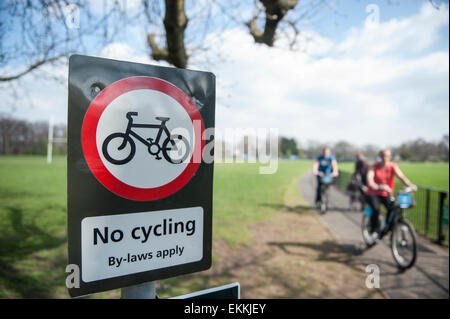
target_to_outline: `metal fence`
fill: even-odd
[[[433,241],[439,244],[448,246],[449,240],[448,215],[448,193],[445,191],[423,186],[418,186],[418,191],[414,194],[415,202],[415,206],[405,210],[405,216],[414,226],[417,232],[427,237]],[[336,186],[344,192],[350,180],[351,173],[344,171],[340,171],[340,174],[336,181]],[[399,190],[404,186],[396,182],[395,191]]]

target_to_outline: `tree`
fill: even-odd
[[[279,153],[284,156],[297,155],[299,155],[299,152],[296,140],[293,138],[280,137],[279,140]]]
[[[166,39],[166,47],[163,49],[159,48],[155,40],[155,34],[149,33],[147,37],[148,43],[152,51],[151,55],[156,60],[164,60],[175,66],[182,68],[187,68],[188,57],[185,46],[185,30],[188,23],[188,19],[186,15],[184,0],[165,0],[165,11],[164,24]],[[148,5],[148,2],[144,1],[144,5]]]
[[[402,160],[413,161],[449,161],[448,135],[444,135],[441,141],[434,142],[432,141],[427,141],[421,138],[403,143],[400,146],[393,148],[393,151],[399,155]]]
[[[350,160],[354,158],[358,150],[355,146],[345,141],[340,141],[335,144],[333,148],[335,156],[336,156],[337,160]]]
[[[294,9],[298,5],[298,0],[260,0],[263,6],[263,10],[265,13],[265,21],[264,30],[261,32],[257,25],[257,20],[260,12],[258,11],[251,20],[247,23],[250,33],[253,37],[256,42],[265,44],[269,46],[273,46],[275,41],[276,32],[279,24],[290,10]]]
[[[48,135],[48,123],[40,121],[41,122],[30,122],[14,118],[5,114],[0,114],[0,154],[39,154],[44,155],[46,151]],[[66,126],[61,124],[54,127],[54,137],[65,138],[66,136]],[[63,144],[54,144],[54,154],[66,154],[66,143]]]
[[[190,56],[201,50],[206,50],[205,37],[214,32],[235,27],[246,28],[257,43],[261,43],[271,47],[279,37],[288,37],[292,46],[298,38],[301,21],[309,20],[326,7],[326,0],[303,0],[300,5],[298,0],[254,0],[250,1],[232,0],[192,1],[176,0],[140,0],[132,3],[125,0],[105,1],[74,0],[69,2],[65,0],[18,1],[10,0],[0,4],[0,39],[1,43],[0,66],[0,82],[8,82],[16,80],[29,73],[34,72],[49,63],[53,63],[73,53],[96,53],[94,46],[101,47],[118,39],[129,26],[135,26],[148,31],[145,40],[150,51],[150,56],[155,60],[163,60],[177,67],[187,68]],[[104,4],[101,12],[94,7],[100,3]],[[253,16],[244,16],[253,12]],[[286,32],[289,27],[292,32]]]
[[[378,146],[371,144],[367,144],[363,146],[361,150],[365,157],[370,160],[375,160],[377,156],[380,149]]]
[[[314,158],[320,154],[321,154],[324,147],[327,146],[327,145],[321,142],[313,140],[309,140],[306,144],[306,147],[303,148],[305,154],[307,158]]]

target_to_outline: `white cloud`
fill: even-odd
[[[414,53],[418,53],[430,47],[437,39],[437,30],[442,27],[448,26],[449,20],[448,4],[442,3],[438,10],[433,7],[429,2],[425,2],[422,6],[419,13],[409,17],[401,19],[393,19],[384,23],[366,23],[362,29],[352,28],[344,41],[338,45],[337,49],[339,53],[353,56],[375,56],[387,53],[394,53],[398,55],[399,51],[407,54]]]
[[[128,44],[123,42],[114,42],[105,46],[99,53],[99,57],[122,60],[139,63],[150,63],[151,61],[148,55],[141,54],[134,49]]]
[[[438,11],[425,4],[418,13],[410,17],[390,20],[379,25],[376,32],[367,26],[352,31],[344,41],[336,43],[313,32],[303,32],[308,35],[299,41],[299,51],[285,50],[286,43],[278,42],[275,48],[255,44],[251,36],[243,29],[229,30],[220,35],[220,41],[212,34],[208,39],[212,44],[208,53],[212,56],[223,55],[226,59],[213,64],[209,70],[216,74],[217,88],[216,125],[220,130],[227,127],[244,128],[274,127],[279,129],[280,134],[295,137],[303,143],[309,140],[332,141],[344,139],[357,144],[374,143],[384,147],[417,137],[438,138],[449,130],[448,118],[449,114],[449,50],[433,50],[433,46],[438,40],[443,41],[439,33],[442,26],[448,25],[448,5],[444,6]],[[27,76],[25,84],[36,107],[20,113],[30,119],[47,118],[47,113],[58,112],[57,121],[66,121],[67,88],[43,81],[38,82]],[[99,56],[142,63],[159,64],[151,60],[147,53],[138,50],[126,42],[116,42],[104,47]],[[190,68],[205,69],[199,64],[191,63]],[[48,71],[65,73],[68,69],[64,68]],[[4,99],[8,92],[1,91],[0,98]],[[203,56],[196,56],[195,61],[201,61]]]
[[[418,14],[401,20],[391,20],[378,26],[380,33],[364,29],[352,31],[354,35],[340,43],[336,43],[335,48],[358,51],[358,54],[342,53],[319,59],[311,52],[294,52],[284,49],[255,45],[251,37],[243,30],[231,30],[221,35],[223,44],[213,49],[230,58],[227,62],[215,66],[211,70],[216,74],[219,100],[217,104],[216,123],[218,128],[233,127],[277,127],[282,135],[293,136],[304,142],[310,139],[333,141],[344,139],[357,144],[373,143],[385,146],[419,137],[438,138],[449,130],[448,118],[449,51],[432,51],[432,45],[439,36],[439,26],[448,25],[448,6],[431,11],[428,5],[424,5]],[[317,42],[326,44],[317,53],[332,51],[332,41],[317,36]],[[371,42],[378,43],[375,51],[363,49]],[[404,54],[409,50],[415,50],[414,54]],[[370,35],[369,43],[365,35]]]

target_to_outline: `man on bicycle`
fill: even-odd
[[[379,160],[369,168],[367,175],[367,183],[366,198],[367,202],[372,209],[371,222],[371,232],[374,240],[385,234],[380,234],[379,225],[379,219],[380,203],[384,205],[387,211],[387,215],[386,220],[389,220],[391,214],[393,209],[393,202],[391,199],[394,187],[394,177],[396,177],[405,185],[409,187],[414,191],[417,191],[417,186],[410,182],[395,163],[391,162],[391,154],[390,150],[386,149],[379,152]]]
[[[338,165],[336,159],[331,155],[331,151],[329,147],[324,147],[322,155],[318,156],[315,161],[313,165],[313,174],[317,176],[317,182],[316,199],[315,201],[317,205],[321,201],[322,191],[322,176],[331,174],[332,177],[338,177]]]

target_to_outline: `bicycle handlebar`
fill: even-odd
[[[381,190],[387,191],[390,194],[388,195],[392,195],[392,190],[386,185],[380,185],[379,188]],[[399,191],[401,193],[410,193],[414,191],[413,188],[408,186]]]
[[[130,119],[131,119],[131,116],[137,116],[138,114],[138,112],[127,112],[126,115],[127,118]]]
[[[332,173],[325,173],[321,171],[320,170],[317,174],[313,173],[314,175],[322,177],[326,176],[330,176],[334,178],[338,176],[339,175],[336,175]]]

